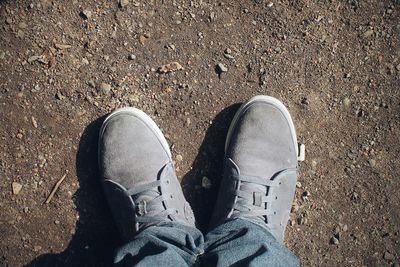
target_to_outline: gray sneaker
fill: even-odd
[[[230,126],[226,141],[225,148],[224,176],[221,182],[217,203],[212,217],[211,228],[216,226],[231,218],[243,218],[258,224],[268,229],[278,241],[283,242],[284,233],[288,220],[294,195],[298,172],[297,158],[298,150],[295,128],[288,110],[280,101],[272,97],[264,96],[256,96],[240,107]]]
[[[135,108],[128,107],[116,110],[106,118],[100,131],[99,142],[99,164],[103,187],[115,221],[124,239],[128,240],[135,236],[139,231],[149,226],[166,221],[174,221],[194,226],[195,222],[191,207],[185,199],[171,160],[171,153],[167,141],[153,120],[143,112]]]

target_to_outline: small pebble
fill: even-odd
[[[119,2],[119,6],[123,8],[124,7],[128,5],[129,4],[129,0],[120,0]]]
[[[351,103],[350,99],[347,97],[345,98],[344,98],[343,102],[344,106],[349,107]]]
[[[367,38],[371,37],[374,33],[375,32],[371,29],[369,30],[367,30],[366,33],[365,31],[363,35],[366,39]]]
[[[17,182],[13,182],[12,185],[12,191],[14,195],[18,195],[22,189],[22,185],[21,184]]]
[[[82,12],[80,13],[83,18],[86,19],[90,19],[92,15],[92,12],[89,10],[82,10],[84,11],[80,11]]]
[[[394,255],[387,251],[386,251],[383,256],[384,259],[389,261],[393,261],[395,257],[394,256]]]
[[[219,74],[223,72],[227,72],[228,70],[226,66],[221,63],[218,63],[216,66],[217,70]]]
[[[93,80],[89,80],[88,83],[89,86],[93,88],[97,87],[96,86],[95,82]]]
[[[335,237],[331,237],[330,242],[331,244],[338,245],[339,244],[339,240]]]
[[[176,156],[176,160],[179,162],[181,162],[183,160],[183,156],[179,154]]]
[[[374,159],[370,159],[369,162],[370,165],[373,169],[376,165],[376,160]]]
[[[27,24],[24,22],[22,22],[18,24],[18,27],[22,29],[23,29],[27,28]]]
[[[32,124],[34,128],[38,128],[38,125],[36,119],[32,116],[31,118]]]
[[[62,94],[61,92],[57,92],[56,95],[56,99],[61,100],[63,100],[65,98]]]
[[[133,54],[130,54],[128,57],[129,60],[135,60],[136,58],[137,57]]]
[[[105,93],[105,94],[109,93],[111,89],[111,85],[105,83],[101,83],[99,88],[101,92]]]

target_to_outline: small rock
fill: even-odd
[[[90,19],[92,16],[92,12],[89,10],[82,10],[80,14],[82,18],[86,19]]]
[[[395,259],[394,255],[387,251],[386,251],[383,256],[384,259],[389,261],[393,261]]]
[[[205,176],[202,178],[202,187],[206,189],[207,189],[211,188],[212,184],[209,178]]]
[[[140,35],[139,38],[139,43],[143,45],[144,45],[144,44],[147,39],[144,35]]]
[[[139,95],[135,94],[130,94],[128,97],[128,99],[130,103],[138,103],[140,99],[139,100]]]
[[[376,165],[376,160],[374,159],[370,159],[369,162],[370,165],[373,169]]]
[[[349,107],[351,103],[350,99],[347,97],[345,99],[344,97],[343,103],[345,107]]]
[[[41,246],[37,245],[35,245],[33,249],[35,253],[36,252],[38,252],[43,248]]]
[[[129,60],[135,60],[136,58],[137,57],[133,54],[130,54],[128,57]]]
[[[269,2],[267,5],[268,7],[272,7],[273,6],[273,2]]]
[[[220,74],[224,72],[227,72],[228,71],[227,67],[223,64],[222,63],[218,63],[216,66],[217,73]]]
[[[105,83],[101,83],[99,87],[99,90],[102,92],[106,94],[110,92],[111,89],[111,85]]]
[[[158,72],[160,73],[164,73],[173,72],[180,70],[183,70],[182,64],[181,66],[178,62],[173,62],[162,66],[158,68]]]
[[[59,92],[57,92],[55,97],[57,98],[55,99],[62,100],[65,98],[62,94],[62,93],[58,91]]]
[[[14,195],[18,195],[22,189],[22,185],[21,184],[17,182],[13,182],[12,185],[12,191]]]
[[[89,61],[85,58],[82,59],[82,64],[84,65],[88,65],[89,63]]]
[[[18,27],[22,29],[23,29],[27,28],[27,24],[24,22],[22,22],[18,24]]]
[[[215,18],[216,17],[215,12],[211,12],[209,17],[210,21],[213,21]]]
[[[12,24],[13,22],[12,18],[8,17],[7,19],[6,17],[6,24]]]
[[[224,54],[224,57],[228,59],[235,59],[233,58],[235,57],[230,54]]]
[[[331,237],[330,242],[331,244],[338,245],[339,244],[339,240],[335,237],[333,237],[335,236]]]
[[[128,5],[129,4],[129,0],[120,0],[119,2],[119,6],[122,8]]]
[[[96,86],[95,82],[93,80],[89,80],[88,83],[89,86],[93,88],[97,87]]]
[[[31,63],[39,59],[41,59],[41,56],[34,55],[34,56],[29,57],[27,61],[29,62],[27,63]]]
[[[183,156],[179,154],[176,156],[176,160],[179,162],[181,162],[183,160]]]
[[[230,48],[226,48],[224,52],[227,54],[231,54],[231,52],[232,52]]]
[[[31,118],[32,124],[34,128],[38,128],[38,125],[36,119],[32,116]]]
[[[369,30],[367,30],[366,33],[365,31],[363,35],[366,39],[367,38],[371,37],[374,33],[375,32],[371,29]]]
[[[22,38],[26,35],[25,34],[24,31],[20,30],[18,30],[17,33],[17,37]]]

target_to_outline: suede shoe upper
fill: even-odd
[[[185,199],[173,166],[168,145],[161,132],[152,120],[142,112],[133,108],[125,108],[114,112],[104,122],[101,130],[99,142],[99,163],[104,191],[107,197],[113,216],[124,239],[130,239],[143,228],[165,221],[178,221],[185,224],[194,225],[194,217],[190,206]]]
[[[229,130],[226,148],[224,174],[220,187],[220,191],[210,226],[214,227],[222,223],[226,220],[239,217],[250,220],[268,229],[278,240],[282,242],[292,203],[297,179],[297,154],[296,147],[297,143],[293,124],[287,111],[281,103],[275,99],[268,97],[255,97],[241,107],[234,119]]]

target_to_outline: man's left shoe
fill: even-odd
[[[99,138],[99,165],[102,183],[111,211],[124,240],[130,240],[140,231],[147,227],[160,223],[173,221],[188,225],[195,226],[195,222],[192,210],[188,202],[186,201],[172,163],[171,154],[167,141],[153,120],[143,112],[135,108],[123,108],[117,110],[107,117],[102,126]]]

